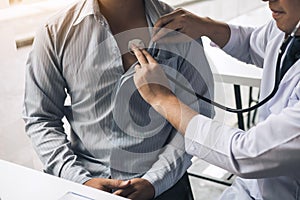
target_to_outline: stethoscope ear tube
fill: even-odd
[[[294,37],[297,31],[300,27],[300,19],[294,29],[290,35],[292,37]]]

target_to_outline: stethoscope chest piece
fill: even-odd
[[[142,40],[137,38],[137,39],[130,40],[128,43],[128,50],[133,56],[134,54],[132,50],[133,45],[134,46],[140,49],[145,49],[145,45],[143,41]]]

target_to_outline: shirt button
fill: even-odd
[[[190,150],[193,151],[197,150],[196,149],[195,145],[193,144],[191,144]]]

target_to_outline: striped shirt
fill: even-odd
[[[181,178],[191,163],[190,156],[185,153],[183,137],[164,119],[149,106],[140,96],[135,87],[132,77],[134,66],[125,72],[122,63],[122,55],[105,17],[101,14],[97,0],[84,0],[59,13],[50,19],[38,32],[35,39],[32,51],[29,56],[26,68],[26,84],[23,115],[26,123],[26,131],[44,165],[45,172],[79,183],[83,183],[94,177],[112,178],[124,180],[139,177],[146,179],[154,186],[156,196],[167,190]],[[187,86],[209,98],[213,98],[213,89],[212,76],[200,40],[194,44],[190,43],[167,45],[158,45],[154,56],[169,74]],[[182,91],[173,84],[172,89],[176,95],[196,110],[208,116],[213,114],[211,107]],[[150,28],[160,15],[157,11],[170,12],[171,8],[162,3],[159,9],[150,1],[145,1],[146,17]],[[65,132],[62,120],[64,116],[67,118],[71,128],[70,135]],[[70,95],[71,105],[65,105],[66,95]]]

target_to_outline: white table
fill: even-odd
[[[68,192],[73,192],[87,197],[96,200],[123,200],[127,199],[115,195],[82,185],[53,176],[44,173],[5,161],[0,160],[0,199],[3,200],[58,200]]]
[[[204,37],[202,39],[205,53],[209,62],[211,66],[215,81],[230,84],[247,86],[252,87],[260,87],[260,85],[262,74],[262,69],[255,66],[251,65],[241,62],[227,54],[217,47],[211,46],[211,42],[208,38]]]

